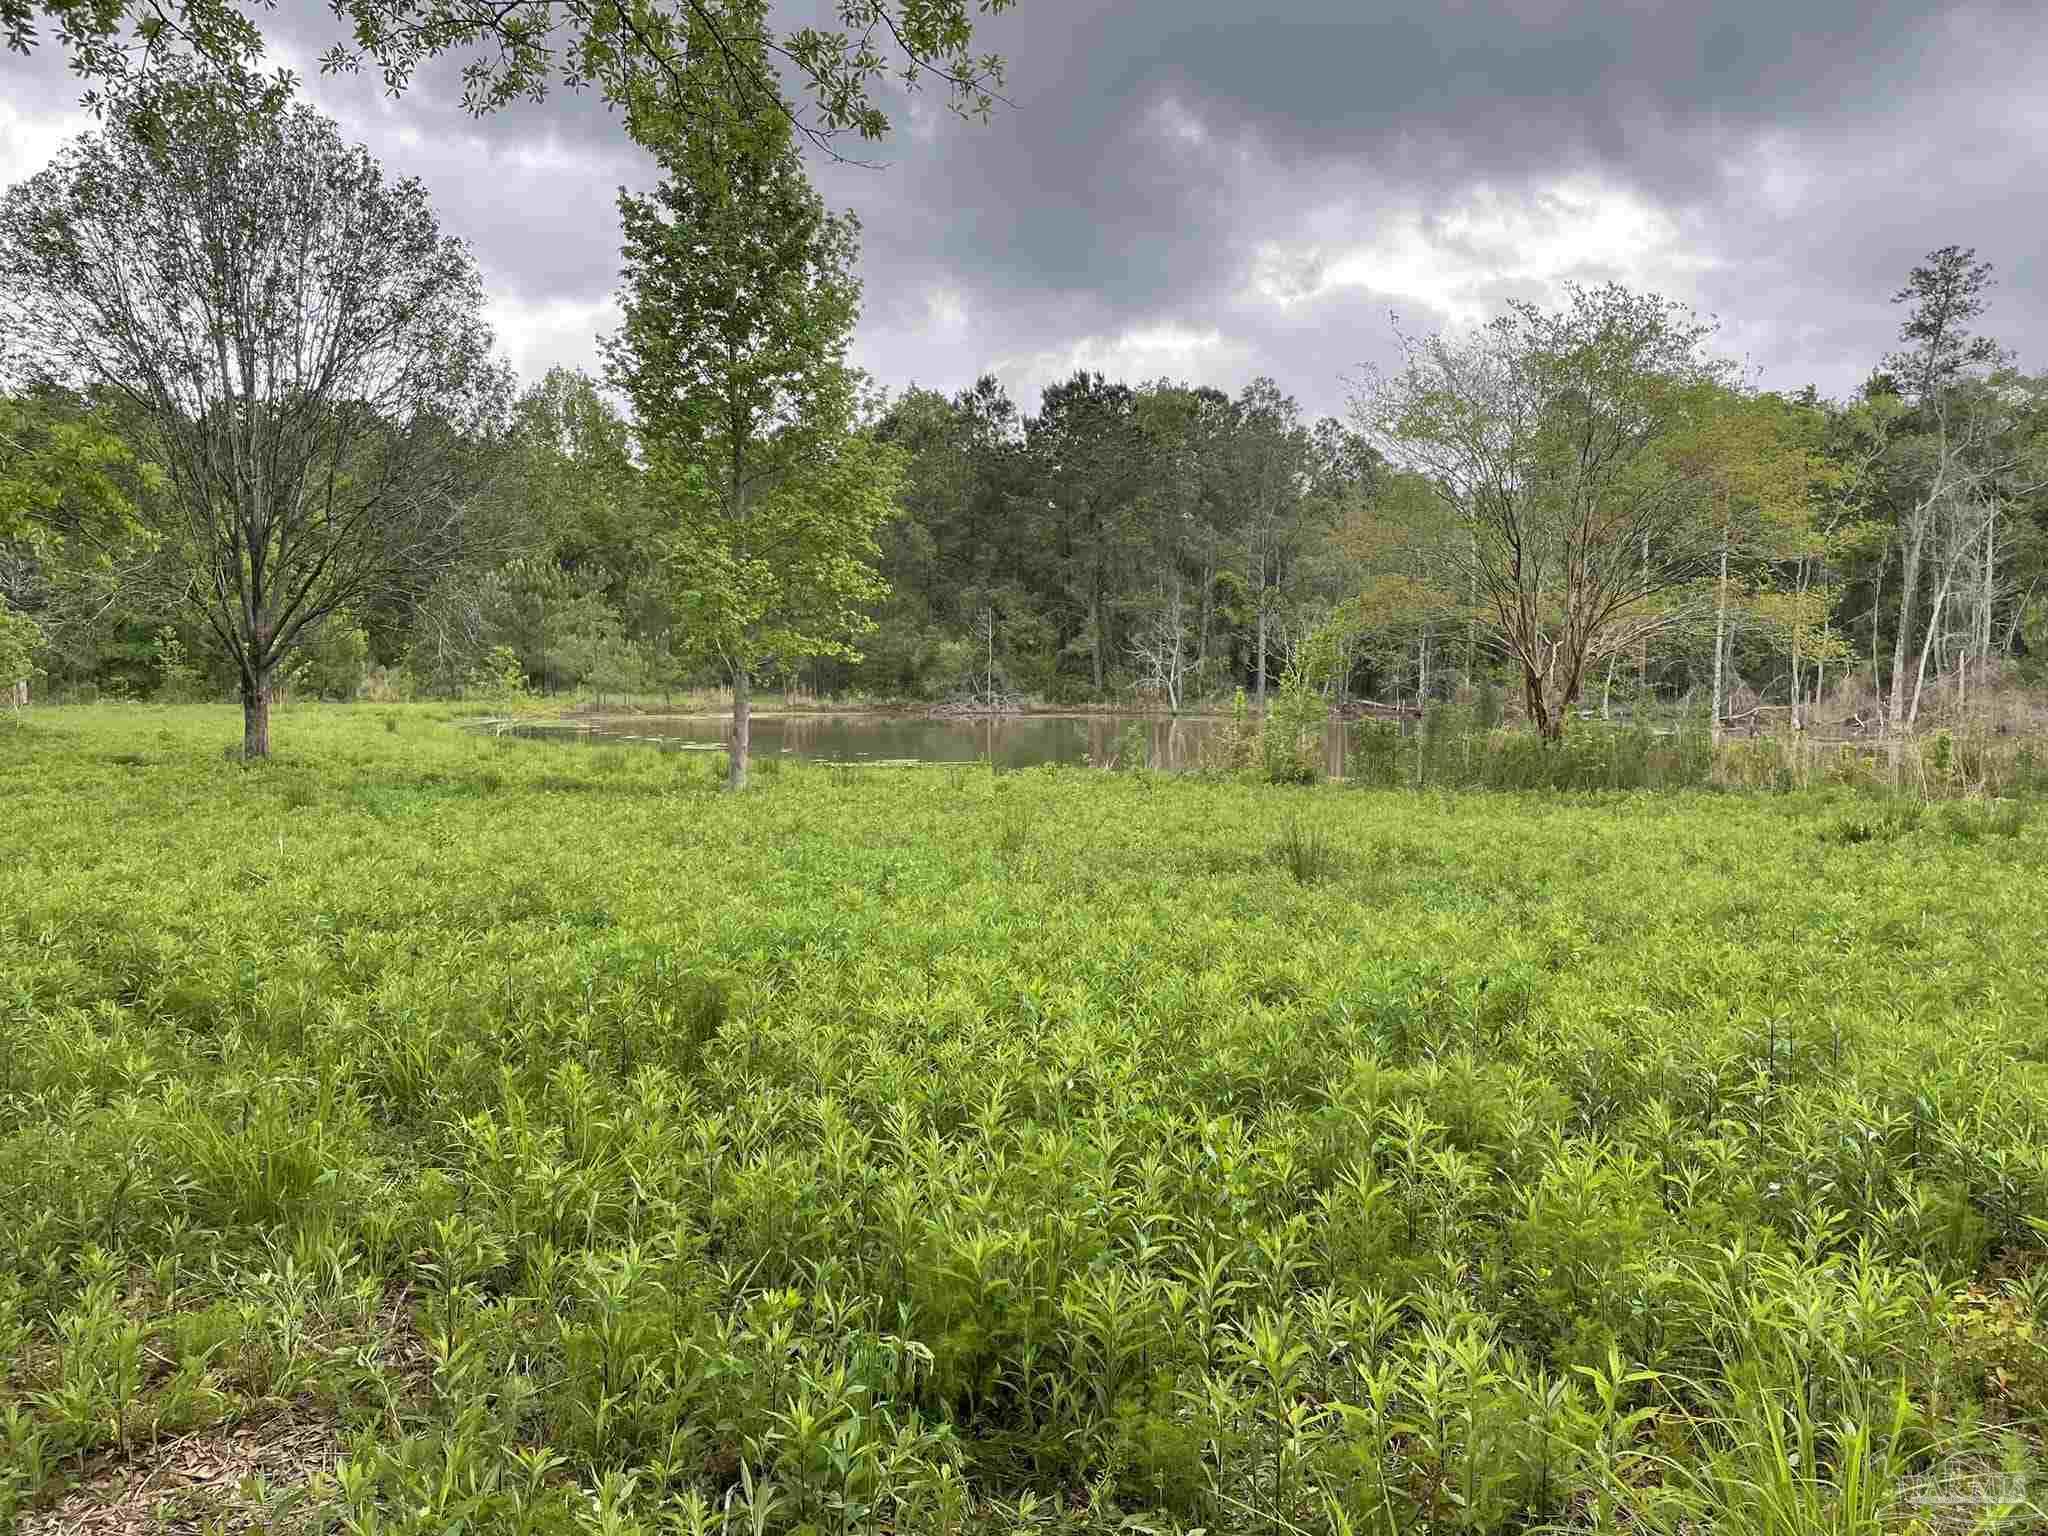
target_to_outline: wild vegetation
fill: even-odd
[[[752,96],[726,99],[727,70],[771,52],[761,7],[735,0],[678,31],[672,94],[631,95],[627,118],[662,174],[652,195],[623,197],[622,330],[604,341],[606,381],[558,369],[517,397],[486,355],[475,269],[424,203],[271,81],[185,62],[111,96],[109,124],[7,195],[0,231],[0,305],[20,346],[0,386],[0,622],[60,697],[239,690],[252,756],[273,691],[449,697],[489,690],[649,697],[712,684],[732,691],[738,783],[744,780],[747,700],[762,685],[1000,711],[1025,700],[1183,711],[1246,692],[1262,712],[1289,677],[1336,709],[1365,700],[1412,711],[1501,691],[1517,720],[1554,742],[1584,716],[1897,737],[2029,713],[2048,653],[2048,393],[1982,327],[1994,286],[1991,264],[1948,245],[1907,274],[1895,347],[1873,336],[1868,380],[1846,400],[1760,390],[1714,349],[1713,327],[1678,303],[1609,286],[1513,306],[1477,331],[1398,337],[1401,366],[1360,379],[1347,418],[1310,421],[1276,380],[1257,379],[1233,396],[1188,380],[1127,384],[1085,371],[1049,386],[1032,412],[988,378],[950,397],[915,388],[887,400],[844,361],[858,313],[854,223],[827,212],[807,181],[790,118]],[[263,240],[208,243],[194,215],[230,193]],[[334,323],[341,295],[372,291],[403,321]],[[349,232],[400,223],[410,243],[371,252]],[[133,224],[166,229],[155,247],[109,237]],[[185,316],[225,315],[227,352]],[[315,281],[274,281],[316,245]]]
[[[0,865],[1,1496],[25,1530],[88,1529],[98,1505],[345,1531],[1641,1530],[1750,1532],[1948,1530],[2040,1516],[2037,1457],[2048,1418],[2048,1072],[2038,1022],[2044,822],[1995,803],[1927,808],[1841,789],[1772,796],[1307,791],[1200,777],[780,766],[735,798],[704,754],[564,749],[452,729],[419,708],[295,709],[269,764],[223,760],[221,708],[57,711],[0,739],[9,856]]]
[[[2043,775],[2032,697],[2048,646],[2048,387],[1982,331],[1993,270],[1954,244],[1912,269],[1850,398],[1761,390],[1684,305],[1611,285],[1512,304],[1479,328],[1397,338],[1399,366],[1360,377],[1346,417],[1310,422],[1280,382],[1058,380],[1029,408],[995,382],[887,397],[851,367],[858,229],[809,186],[804,155],[888,132],[881,102],[928,75],[956,111],[986,115],[1003,77],[962,0],[844,0],[837,30],[773,25],[765,0],[337,0],[329,73],[457,64],[466,109],[592,87],[659,174],[621,199],[622,285],[603,381],[560,369],[519,392],[486,327],[481,269],[425,198],[295,98],[241,0],[0,0],[7,45],[60,48],[88,85],[93,125],[0,204],[0,1523],[20,1530],[801,1536],[1042,1531],[1348,1536],[1551,1530],[1785,1536],[2048,1526],[2048,1052],[2041,1030]],[[1191,774],[1155,775],[1141,720],[1088,770],[863,769],[748,759],[756,688],[798,696],[1184,709],[1232,701]],[[728,751],[565,750],[502,729],[562,693],[715,698],[735,716]]]

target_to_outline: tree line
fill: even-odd
[[[1070,701],[1115,698],[1174,709],[1242,687],[1259,700],[1286,674],[1337,703],[1360,698],[1413,707],[1502,691],[1527,724],[1554,739],[1574,713],[1637,714],[1692,699],[1716,723],[1769,717],[1804,731],[1823,721],[1898,733],[2038,670],[2048,650],[2048,377],[2028,374],[1980,325],[1994,286],[1991,265],[1952,245],[1929,254],[1893,296],[1901,322],[1889,348],[1877,337],[1868,381],[1846,401],[1759,389],[1713,349],[1713,327],[1682,304],[1617,287],[1569,288],[1556,306],[1517,302],[1477,331],[1398,336],[1398,364],[1357,378],[1347,417],[1308,422],[1276,382],[1260,378],[1236,395],[1168,379],[1132,386],[1084,372],[1048,387],[1031,413],[989,378],[950,398],[914,389],[884,412],[876,433],[909,453],[901,511],[882,534],[889,597],[861,664],[818,669],[821,684],[909,696],[999,696],[1007,688]]]
[[[648,695],[709,683],[731,691],[740,783],[751,692],[764,683],[1000,711],[1027,699],[1193,709],[1242,689],[1258,707],[1281,685],[1334,706],[1495,700],[1553,740],[1576,714],[1635,715],[1690,700],[1716,722],[1774,718],[1902,731],[1986,696],[2048,655],[2048,380],[2026,373],[1983,327],[1994,273],[1967,248],[1935,250],[1895,294],[1902,322],[1851,399],[1760,390],[1714,350],[1712,326],[1681,304],[1611,285],[1510,306],[1478,330],[1398,337],[1398,364],[1357,377],[1345,416],[1314,420],[1271,378],[1238,389],[1079,372],[1020,402],[998,380],[886,398],[845,361],[859,311],[856,222],[826,209],[803,173],[803,122],[782,98],[733,84],[770,75],[780,42],[755,0],[679,12],[650,61],[604,86],[663,175],[647,197],[621,195],[623,320],[597,376],[560,369],[523,389],[493,354],[476,266],[411,179],[394,179],[277,79],[203,45],[108,80],[99,126],[0,201],[8,392],[0,400],[0,674],[42,672],[60,689],[240,692],[249,754],[268,751],[268,704],[280,687],[347,695],[374,671],[396,689]]]

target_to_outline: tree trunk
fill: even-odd
[[[1802,671],[1801,638],[1803,626],[1804,600],[1808,587],[1807,562],[1803,554],[1798,563],[1794,590],[1799,605],[1794,608],[1791,646],[1790,727],[1795,733],[1802,729]]]
[[[1938,628],[1949,591],[1949,582],[1945,576],[1937,590],[1930,615],[1927,633],[1921,647],[1906,723],[1909,728],[1916,726],[1929,656],[1934,646]],[[1902,685],[1895,682],[1895,691]]]
[[[1469,568],[1467,598],[1468,616],[1466,637],[1464,687],[1475,694],[1477,690],[1476,672],[1477,553],[1476,548],[1476,534],[1469,534],[1468,545],[1471,551],[1471,564]]]
[[[243,755],[246,760],[266,759],[270,752],[271,674],[266,669],[258,673],[244,675],[241,688],[245,726]]]
[[[1092,656],[1094,691],[1099,698],[1105,687],[1105,669],[1104,658],[1105,634],[1103,592],[1103,583],[1099,573],[1094,580],[1091,600]]]
[[[732,669],[733,691],[733,734],[729,757],[728,790],[737,791],[745,787],[749,762],[751,713],[750,680],[746,667],[740,664]]]
[[[1638,692],[1635,708],[1638,718],[1648,698],[1648,685],[1647,676],[1649,641],[1649,632],[1646,626],[1641,636],[1637,661],[1638,669]],[[1649,534],[1645,529],[1641,541],[1642,586],[1647,590],[1649,583]],[[1727,540],[1724,533],[1724,547]]]
[[[1727,600],[1727,580],[1730,534],[1724,527],[1724,540],[1720,557],[1714,643],[1711,695],[1711,738],[1717,745],[1721,739],[1723,708],[1723,673]]]
[[[1895,638],[1886,725],[1886,734],[1897,735],[1905,725],[1907,698],[1905,680],[1912,617],[1928,526],[1932,516],[1932,507],[1922,507],[1915,512],[1912,527],[1902,540],[1902,577],[1898,627]]]
[[[1556,743],[1562,739],[1564,721],[1562,710],[1553,715],[1545,695],[1545,687],[1542,675],[1525,660],[1523,664],[1525,699],[1531,722],[1545,742]]]
[[[1257,618],[1255,654],[1255,694],[1258,707],[1262,712],[1265,707],[1267,692],[1268,614],[1261,595]]]
[[[1982,570],[1982,597],[1981,630],[1979,638],[1980,665],[1987,674],[1993,647],[1994,611],[1996,596],[1996,547],[1998,504],[1995,498],[1989,504],[1985,534]]]

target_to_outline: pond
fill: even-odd
[[[1134,725],[1144,732],[1151,766],[1174,772],[1197,766],[1205,743],[1231,727],[1227,718],[1099,714],[960,718],[867,714],[808,714],[804,715],[757,715],[752,722],[752,750],[756,759],[778,756],[843,763],[976,762],[986,759],[999,769],[1016,769],[1051,763],[1079,765],[1108,763],[1121,752],[1126,729]],[[725,717],[642,717],[517,728],[519,734],[593,743],[636,741],[714,750],[730,741],[731,722]],[[1345,731],[1333,724],[1328,737],[1328,770],[1342,774]]]

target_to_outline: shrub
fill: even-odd
[[[1119,733],[1110,765],[1115,771],[1141,773],[1150,767],[1150,743],[1151,733],[1146,723],[1140,719],[1127,722]]]
[[[480,663],[468,672],[463,689],[464,697],[487,702],[515,703],[527,698],[529,691],[526,675],[516,652],[509,646],[500,645],[492,648]]]
[[[1297,883],[1307,885],[1329,878],[1338,866],[1338,851],[1328,833],[1319,825],[1299,818],[1292,818],[1286,822],[1273,850],[1275,858]]]
[[[165,703],[190,703],[202,698],[205,692],[201,670],[193,663],[176,628],[167,624],[157,630],[153,642],[158,678],[156,697]]]
[[[1319,781],[1325,772],[1325,737],[1329,716],[1328,702],[1306,682],[1298,667],[1289,669],[1267,711],[1262,730],[1262,751],[1266,780],[1276,784],[1311,784]]]
[[[1847,846],[1890,840],[1908,835],[1919,827],[1923,814],[1921,803],[1914,801],[1898,801],[1837,818],[1821,827],[1819,835],[1823,842]]]
[[[27,615],[15,611],[0,597],[0,705],[13,706],[15,702],[15,685],[40,674],[36,659],[42,652],[44,642],[40,627]]]
[[[1030,805],[1013,795],[1002,802],[999,813],[995,846],[998,853],[1004,859],[1013,863],[1022,858],[1030,846],[1034,819]]]
[[[318,698],[351,699],[358,695],[368,671],[369,639],[361,624],[345,609],[329,613],[302,640],[298,652],[289,665],[288,682]]]

